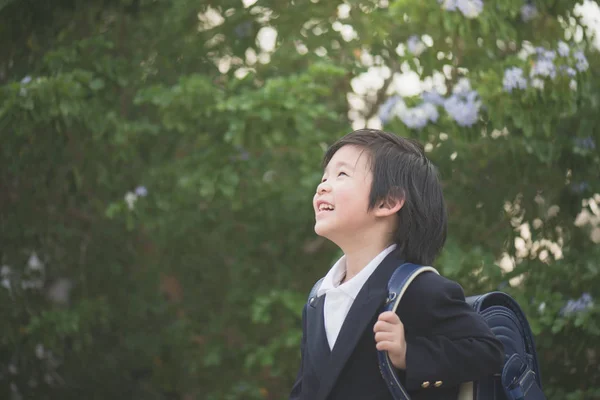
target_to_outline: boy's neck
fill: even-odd
[[[346,275],[343,280],[344,282],[350,280],[366,267],[376,256],[392,244],[392,243],[386,240],[387,241],[371,242],[365,241],[365,242],[357,246],[342,248],[345,254],[346,270]]]

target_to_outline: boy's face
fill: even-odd
[[[326,167],[322,180],[313,199],[313,205],[316,217],[315,232],[319,235],[327,238],[340,246],[350,238],[355,238],[364,229],[373,223],[375,216],[368,211],[369,199],[373,177],[370,168],[369,156],[367,152],[358,146],[346,145],[339,149],[334,155]]]

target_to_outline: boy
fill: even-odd
[[[387,351],[401,381],[413,400],[438,399],[456,400],[460,383],[472,381],[501,370],[504,356],[502,346],[479,315],[467,304],[461,286],[434,273],[422,273],[411,283],[396,312],[377,314],[387,295],[387,283],[392,273],[404,262],[431,265],[445,241],[447,226],[445,206],[436,171],[417,142],[377,130],[363,129],[347,135],[331,146],[324,157],[324,174],[312,202],[316,215],[315,232],[337,244],[345,254],[325,276],[316,296],[304,307],[300,370],[290,396],[293,400],[316,400],[393,399],[379,372],[377,350]]]

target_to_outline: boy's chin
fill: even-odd
[[[335,233],[335,229],[327,224],[323,223],[317,222],[314,227],[314,230],[317,235],[336,243],[335,239],[336,235]]]
[[[321,222],[316,222],[314,228],[315,233],[320,236],[329,239],[330,229],[328,229],[329,227],[325,224]]]

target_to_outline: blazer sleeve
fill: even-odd
[[[290,393],[289,400],[297,400],[301,398],[302,388],[303,368],[304,354],[306,343],[306,314],[307,306],[305,305],[303,309],[302,318],[302,336],[300,349],[301,351],[301,357],[299,370],[294,384],[292,388]]]
[[[410,391],[424,388],[447,387],[457,386],[461,383],[475,380],[501,371],[504,359],[503,345],[490,330],[483,318],[466,303],[462,288],[456,283],[434,273],[424,273],[416,278],[407,289],[399,307],[399,315],[404,325],[407,345],[406,354],[406,388]]]

